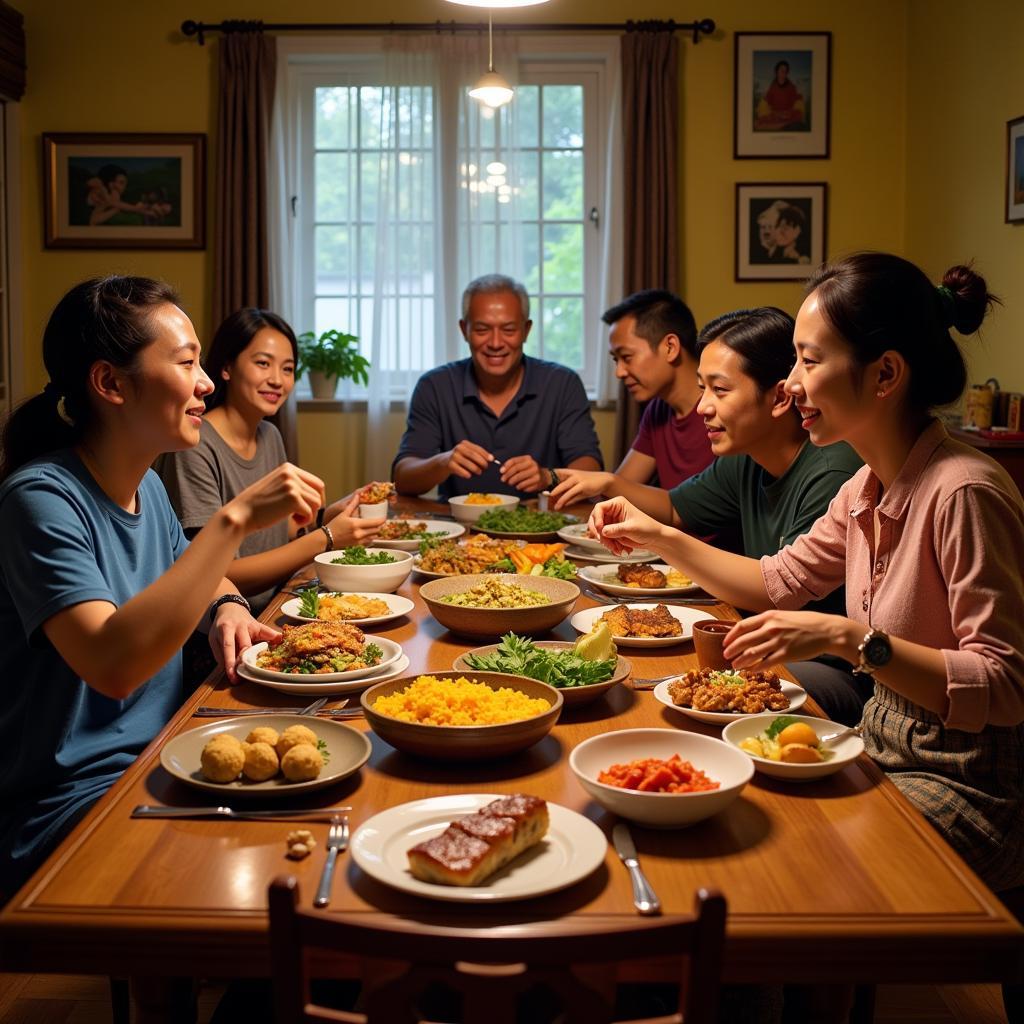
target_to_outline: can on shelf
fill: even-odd
[[[1024,403],[1024,396],[1020,393],[1010,393],[1008,397],[1006,421],[1006,425],[1009,432],[1019,432],[1022,428],[1022,403]]]
[[[992,419],[994,396],[993,390],[988,385],[972,385],[968,390],[966,395],[963,426],[986,430],[992,426]]]

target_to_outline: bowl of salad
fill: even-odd
[[[355,546],[321,553],[315,557],[319,577],[325,587],[333,591],[372,591],[380,593],[392,593],[408,578],[413,566],[413,555],[409,552],[370,547]]]

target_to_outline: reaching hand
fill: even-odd
[[[324,519],[325,524],[331,524],[337,516],[356,517],[358,513],[359,505],[358,491],[349,494],[328,505],[325,510]]]
[[[530,492],[537,492],[543,490],[549,482],[549,474],[541,468],[533,457],[528,455],[521,455],[505,460],[500,471],[500,476],[503,482],[519,490]]]
[[[339,548],[357,545],[363,545],[377,534],[386,521],[386,517],[364,519],[356,517],[342,515],[337,517],[331,522],[330,527],[334,540],[335,548]]]
[[[848,620],[842,616],[800,611],[784,611],[775,609],[752,616],[736,624],[726,636],[723,652],[736,669],[751,668],[761,665],[807,660],[828,652],[842,641]]]
[[[283,635],[276,629],[253,618],[244,607],[236,603],[225,603],[218,608],[208,637],[211,648],[218,665],[223,668],[231,684],[238,682],[236,666],[242,652],[249,647],[263,641],[273,642]]]
[[[298,525],[306,525],[314,521],[317,511],[324,502],[324,484],[318,477],[289,463],[285,463],[242,491],[224,507],[236,522],[240,522],[247,534],[263,529],[290,515]]]
[[[557,510],[568,505],[605,493],[613,478],[613,473],[560,468],[555,470],[560,482],[551,492],[551,507]]]
[[[654,548],[665,540],[666,527],[634,506],[624,498],[618,497],[599,503],[592,512],[588,524],[589,534],[601,541],[613,554],[624,555],[641,548]]]
[[[482,447],[464,439],[454,446],[448,455],[448,469],[451,474],[466,479],[478,475],[484,471],[493,460],[492,454]]]

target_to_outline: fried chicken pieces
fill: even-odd
[[[618,566],[617,574],[618,578],[624,585],[642,588],[660,589],[666,587],[667,583],[666,575],[659,570],[654,569],[650,563],[624,564]]]
[[[619,637],[654,638],[668,638],[682,635],[682,623],[672,615],[664,604],[658,604],[654,609],[635,609],[624,606],[618,606],[607,612],[598,621],[607,622],[613,635]]]
[[[669,684],[668,691],[675,705],[703,711],[751,714],[787,710],[790,704],[789,698],[781,692],[781,685],[778,675],[771,671],[722,672],[717,670],[702,669],[687,672]]]

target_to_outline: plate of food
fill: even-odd
[[[330,592],[322,593],[312,586],[300,596],[286,601],[280,607],[283,614],[299,622],[330,621],[345,621],[361,626],[377,624],[409,613],[414,607],[414,602],[407,598],[391,593],[352,593]]]
[[[658,556],[653,552],[645,549],[638,549],[629,555],[614,555],[602,546],[601,550],[586,548],[576,545],[570,545],[565,552],[565,556],[577,561],[594,562],[603,564],[620,563],[636,563],[656,561]]]
[[[406,673],[410,665],[410,659],[404,653],[398,660],[377,674],[333,682],[323,682],[321,676],[313,675],[301,675],[289,677],[295,682],[280,681],[256,675],[241,662],[237,666],[237,673],[240,678],[274,690],[300,696],[318,696],[357,693],[379,682],[385,682],[401,676]]]
[[[318,682],[337,682],[374,674],[397,661],[403,654],[400,644],[382,637],[366,636],[359,627],[346,622],[322,622],[318,620],[298,626],[285,626],[281,640],[273,644],[263,642],[243,650],[242,663],[256,676],[281,681],[293,681],[302,676],[316,676]]]
[[[601,829],[590,820],[569,809],[526,794],[454,794],[409,802],[378,813],[362,824],[353,835],[350,848],[353,860],[367,875],[392,888],[431,899],[464,902],[500,902],[527,899],[563,889],[587,877],[604,863],[608,843]],[[450,854],[455,844],[462,849],[468,847],[471,855],[457,860]]]
[[[632,603],[620,605],[603,605],[577,612],[569,622],[580,633],[589,633],[598,621],[606,621],[611,629],[613,639],[618,646],[650,647],[662,647],[677,644],[692,638],[693,623],[714,617],[706,612],[686,607],[670,606],[659,603]]]
[[[700,589],[693,581],[678,570],[664,563],[639,562],[621,562],[608,568],[591,566],[583,567],[578,574],[585,580],[612,595],[631,596],[668,596],[692,592]]]
[[[168,773],[190,786],[232,797],[241,794],[265,797],[297,793],[328,786],[358,771],[369,758],[372,748],[367,735],[340,722],[292,714],[246,716],[206,723],[170,738],[160,751],[160,763]]]
[[[414,571],[428,578],[437,579],[449,576],[481,574],[487,571],[498,562],[508,557],[512,551],[524,547],[524,542],[519,540],[506,540],[489,537],[482,534],[475,534],[462,541],[444,540],[431,546],[413,560]]]
[[[577,517],[563,513],[537,510],[520,506],[512,509],[499,509],[489,510],[481,515],[474,525],[477,530],[490,536],[505,539],[520,539],[530,541],[554,541],[558,539],[558,531],[567,525],[580,523]]]
[[[437,521],[395,518],[387,521],[373,538],[374,547],[408,551],[418,551],[422,540],[438,538],[449,538],[453,539],[462,535],[467,531],[462,524]]]
[[[661,703],[696,720],[716,724],[726,724],[742,717],[770,712],[778,713],[796,710],[804,704],[808,694],[797,684],[781,679],[776,672],[769,670],[743,670],[739,671],[700,669],[684,673],[679,677],[659,683],[653,690],[654,697]]]

